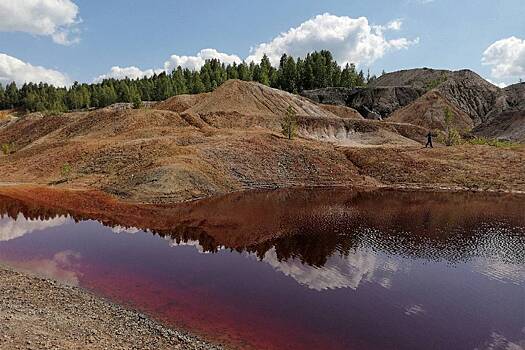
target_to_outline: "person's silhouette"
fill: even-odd
[[[427,135],[427,142],[425,146],[425,148],[429,148],[427,147],[433,148],[432,137],[432,133],[430,130]]]

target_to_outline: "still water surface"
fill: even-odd
[[[0,261],[15,268],[83,287],[119,303],[138,309],[167,324],[188,329],[215,341],[244,349],[501,349],[521,350],[525,348],[525,198],[513,196],[401,192],[391,191],[360,193],[338,190],[257,191],[177,206],[149,207],[129,213],[80,214],[75,210],[45,208],[0,196]]]

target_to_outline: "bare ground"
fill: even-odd
[[[15,349],[185,349],[219,349],[219,348],[180,331],[168,329],[152,321],[145,316],[100,299],[80,289],[61,285],[52,281],[20,274],[0,266],[0,349],[10,350]]]

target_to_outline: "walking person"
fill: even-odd
[[[429,148],[427,147],[433,148],[432,137],[433,136],[431,131],[429,131],[426,137],[427,137],[427,142],[425,146],[425,148]]]

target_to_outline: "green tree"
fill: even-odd
[[[459,133],[453,126],[455,118],[450,108],[446,107],[443,112],[444,113],[445,133],[444,144],[447,146],[452,146],[460,143],[461,137]]]
[[[205,87],[201,79],[200,74],[199,72],[195,72],[193,76],[192,89],[192,93],[195,94],[201,93],[205,92]]]
[[[287,110],[284,117],[283,117],[281,122],[282,134],[290,140],[295,136],[298,123],[296,112],[292,106],[290,105],[287,109]]]
[[[0,82],[0,109],[4,109],[7,108],[7,103],[5,95],[5,90],[2,84]]]
[[[269,86],[270,84],[270,79],[272,67],[269,59],[267,55],[265,54],[264,54],[261,60],[260,67],[260,71],[259,78],[258,82],[265,85]]]
[[[19,102],[19,93],[15,82],[12,82],[6,86],[5,97],[6,97],[7,107],[9,108],[13,108],[18,106]]]

